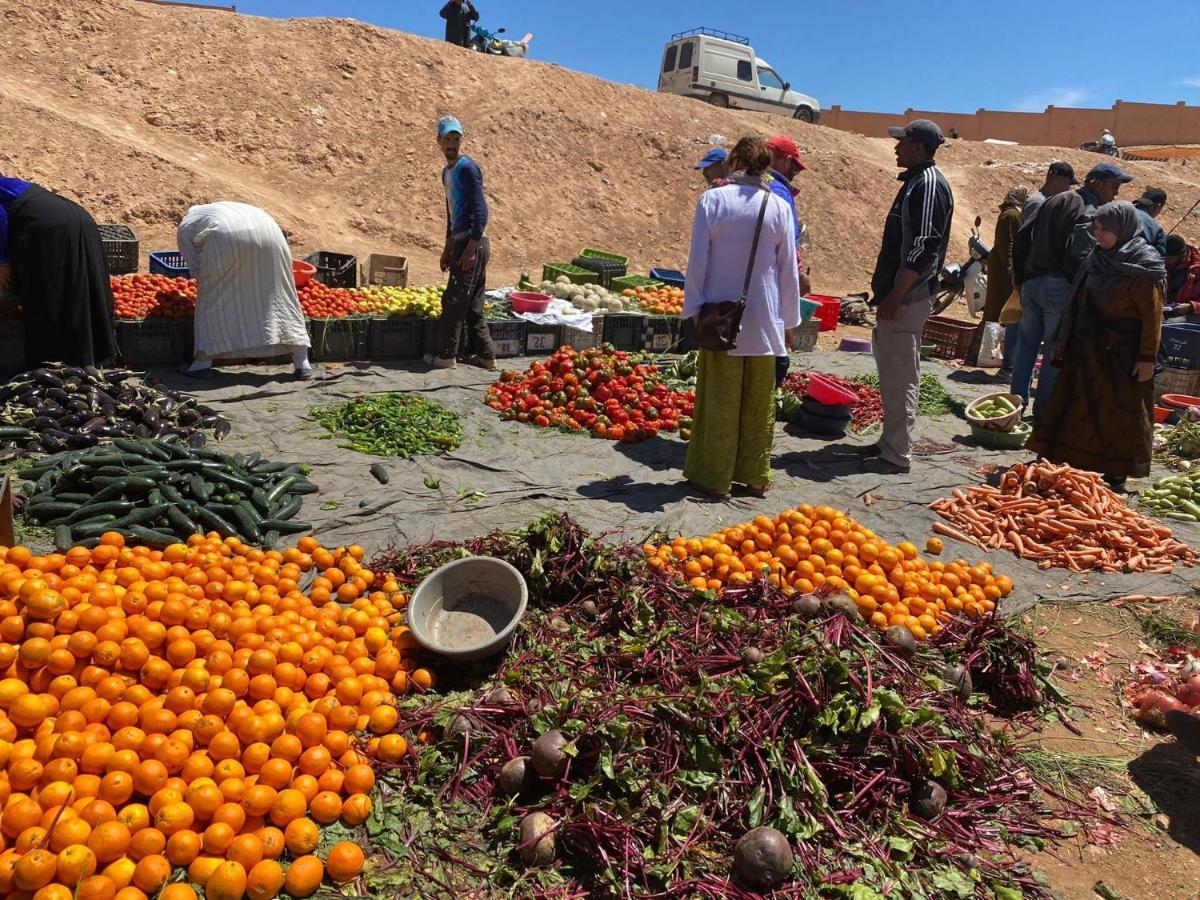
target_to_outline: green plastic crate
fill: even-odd
[[[567,263],[544,264],[543,271],[543,281],[554,281],[560,276],[566,276],[570,282],[580,285],[585,284],[599,284],[602,277],[599,273]]]
[[[578,256],[583,257],[588,257],[616,262],[627,267],[629,262],[629,257],[605,251],[588,248],[584,248],[579,252]]]
[[[626,289],[649,288],[659,288],[665,286],[663,282],[640,276],[632,275],[628,275],[612,279],[612,290],[616,292],[620,292]]]

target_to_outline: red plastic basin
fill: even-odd
[[[841,298],[825,295],[807,294],[806,299],[819,303],[821,308],[815,314],[820,323],[819,332],[835,331],[839,321]]]
[[[1165,423],[1167,419],[1175,410],[1156,405],[1154,408],[1154,419],[1155,423],[1160,424]]]
[[[295,283],[297,289],[304,287],[312,278],[316,272],[316,267],[309,263],[299,260],[292,260],[292,267]]]
[[[828,405],[836,405],[853,404],[857,402],[857,396],[849,391],[839,386],[818,374],[810,374],[806,392],[809,397],[818,402]]]
[[[1163,394],[1160,401],[1163,406],[1173,409],[1185,409],[1195,406],[1200,407],[1200,398],[1187,395],[1175,394]]]
[[[514,291],[509,293],[509,300],[514,311],[522,313],[545,313],[552,299],[550,296],[541,293]]]

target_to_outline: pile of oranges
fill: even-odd
[[[787,593],[808,594],[824,586],[844,592],[856,603],[864,618],[879,628],[905,626],[919,641],[938,633],[949,618],[960,613],[975,618],[994,611],[998,601],[1012,592],[1013,582],[1006,576],[993,574],[988,563],[924,561],[913,544],[905,541],[893,547],[841,512],[828,507],[800,506],[771,518],[759,515],[750,523],[736,525],[702,539],[677,538],[667,545],[646,544],[643,549],[651,569],[677,573],[697,589],[719,591],[725,586],[764,577]]]
[[[672,316],[682,314],[684,298],[684,292],[681,288],[666,286],[660,287],[644,287],[624,290],[622,295],[636,300],[642,310],[651,314]]]
[[[397,727],[396,694],[432,686],[433,674],[412,664],[413,636],[400,622],[405,599],[391,580],[378,585],[358,546],[329,551],[307,536],[285,551],[261,551],[213,533],[159,550],[126,546],[120,534],[110,532],[94,548],[36,557],[25,547],[0,548],[0,896],[52,900],[191,900],[200,884],[208,900],[266,900],[284,890],[294,898],[312,895],[325,879],[342,884],[361,875],[365,855],[355,843],[341,842],[319,859],[321,828],[337,821],[357,826],[370,816],[375,779],[372,758],[395,762],[410,752]],[[304,592],[300,580],[314,568],[319,573]]]

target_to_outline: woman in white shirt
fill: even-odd
[[[775,358],[787,355],[787,331],[800,325],[800,294],[796,262],[794,217],[784,201],[770,193],[765,179],[772,157],[763,139],[749,136],[740,140],[730,157],[732,174],[725,184],[706,191],[698,202],[688,263],[682,318],[695,318],[704,304],[735,300],[741,295],[757,222],[765,195],[767,203],[746,299],[746,306],[735,347],[728,351],[700,350],[693,432],[683,473],[688,482],[708,496],[725,499],[735,483],[762,497],[771,481],[770,459],[774,433]]]

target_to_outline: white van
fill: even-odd
[[[697,98],[721,107],[787,114],[807,122],[817,122],[820,115],[820,105],[814,98],[792,91],[790,83],[780,77],[767,62],[757,57],[748,38],[706,28],[701,28],[673,35],[665,48],[657,90]]]

